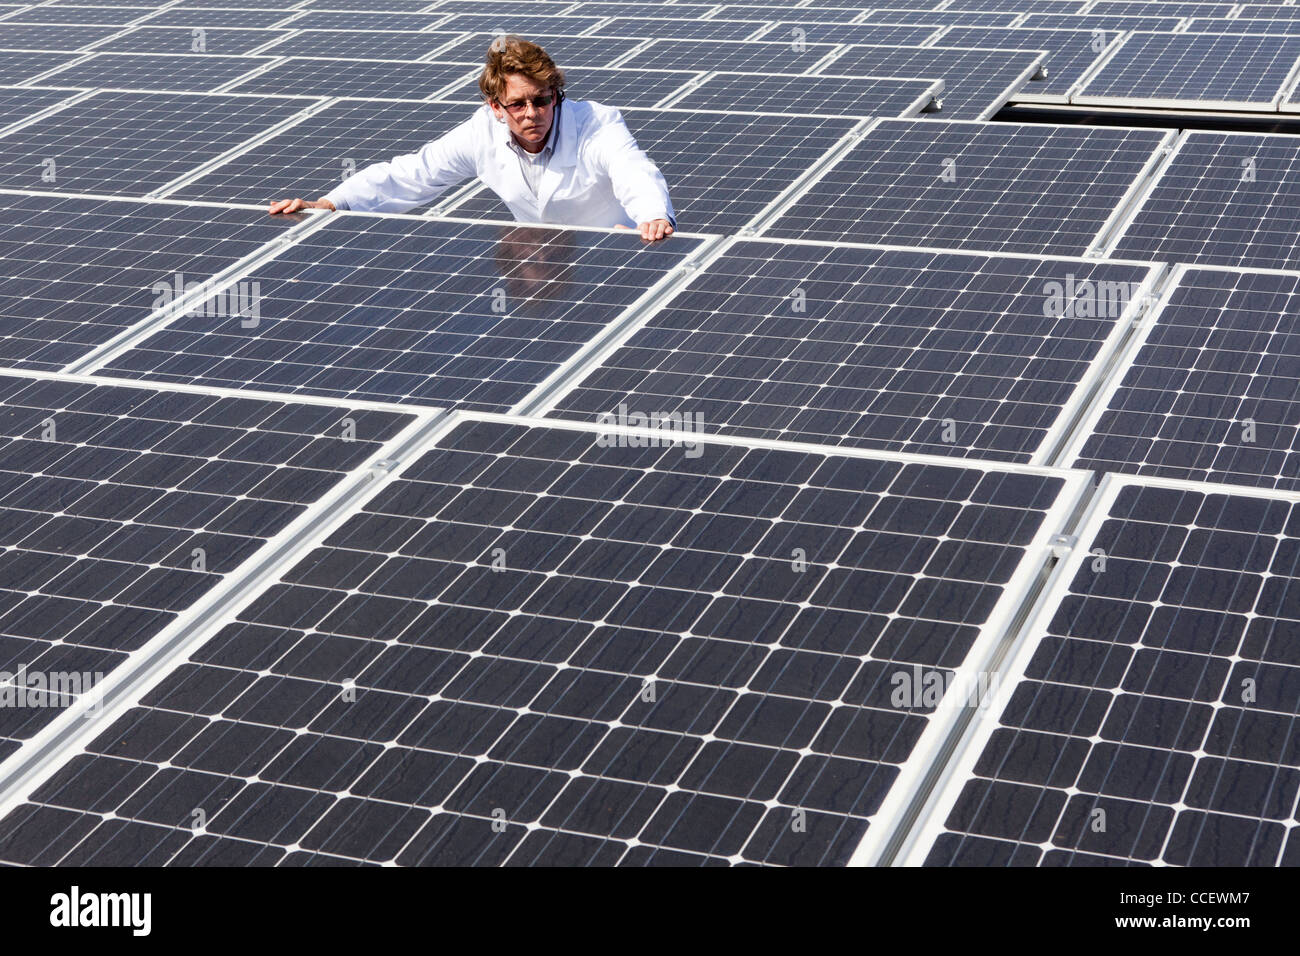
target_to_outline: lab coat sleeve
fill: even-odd
[[[370,212],[406,212],[432,200],[451,187],[476,175],[474,117],[413,153],[398,156],[390,161],[371,164],[348,178],[325,196],[337,209]]]
[[[610,179],[615,196],[633,222],[638,224],[657,219],[667,219],[676,229],[676,221],[666,182],[660,170],[639,146],[618,113],[614,121],[598,129],[592,137],[590,146],[592,167],[605,173]]]

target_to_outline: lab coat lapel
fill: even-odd
[[[514,206],[522,206],[533,213],[522,218],[534,221],[540,218],[540,208],[525,179],[519,159],[511,146],[512,138],[508,126],[504,123],[499,123],[493,119],[493,134],[495,141],[496,172],[497,182],[493,186],[494,191],[514,210]]]

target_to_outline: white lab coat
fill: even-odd
[[[510,133],[506,123],[498,121],[486,103],[466,121],[418,151],[371,165],[351,176],[325,196],[338,208],[359,211],[404,212],[428,202],[455,185],[476,176],[504,201],[518,221],[611,227],[620,224],[631,227],[659,218],[676,223],[664,176],[635,141],[617,109],[589,101],[564,100],[558,111],[551,157],[534,196],[525,181],[518,156],[510,147]]]

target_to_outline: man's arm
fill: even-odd
[[[609,176],[616,197],[630,218],[638,225],[643,238],[658,239],[673,234],[676,222],[666,182],[661,172],[638,145],[619,114],[615,121],[599,129],[592,138],[590,145],[593,165]]]
[[[295,212],[302,208],[319,208],[374,212],[406,212],[432,200],[452,186],[476,176],[473,117],[414,153],[397,156],[392,161],[372,164],[353,174],[315,203],[298,199],[277,201],[270,208],[270,212]]]

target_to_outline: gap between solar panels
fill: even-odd
[[[0,856],[10,862],[56,862],[102,824],[108,828],[78,851],[99,863],[164,862],[182,851],[306,854],[402,863],[540,862],[860,862],[898,827],[895,813],[929,774],[962,716],[961,693],[982,694],[1008,629],[1040,585],[1054,542],[1090,490],[1086,473],[701,435],[669,446],[652,430],[456,412],[425,434],[427,450],[368,486],[368,501],[342,522],[332,518],[279,565],[284,574],[221,621],[211,617],[169,658],[176,666],[139,672],[92,728],[83,723],[62,740],[62,749],[0,804]],[[311,633],[367,652],[325,672],[283,652]],[[285,766],[308,769],[311,749],[341,745],[373,752],[361,763],[335,756],[317,783],[264,766],[285,743]],[[121,750],[150,719],[189,719],[196,714],[203,739],[146,734],[150,749]],[[104,775],[145,789],[114,805],[112,823],[82,781]],[[263,712],[291,682],[314,701],[301,714]],[[270,747],[221,744],[226,734],[282,737]],[[180,816],[166,811],[172,791],[191,793]],[[948,705],[932,700],[931,676],[946,682]],[[196,800],[206,824],[193,829]]]

